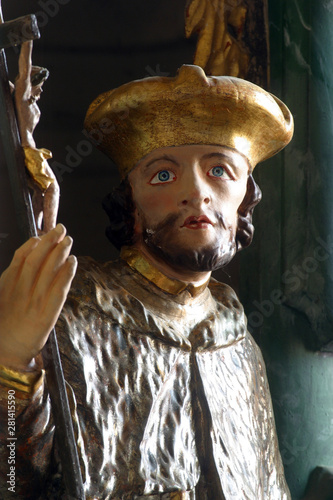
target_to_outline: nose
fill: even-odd
[[[188,168],[186,173],[183,177],[182,182],[182,190],[180,196],[180,200],[182,205],[190,205],[194,207],[198,208],[203,205],[208,205],[211,200],[211,196],[208,184],[203,173],[202,173],[200,169],[194,167],[192,168]]]

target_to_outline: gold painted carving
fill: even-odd
[[[48,165],[47,160],[52,158],[52,153],[48,150],[44,148],[39,149],[28,146],[23,148],[25,156],[25,164],[31,176],[43,193],[45,192],[54,181],[55,179],[46,174],[50,171]]]
[[[243,40],[244,25],[247,13],[247,9],[243,2],[236,0],[189,0],[186,8],[185,31],[187,39],[195,32],[199,32],[197,47],[193,63],[203,68],[208,75],[228,75],[242,78],[246,78],[249,65],[249,52]]]
[[[44,374],[44,370],[38,373],[34,372],[22,372],[0,365],[0,384],[6,387],[20,391],[30,396],[34,394],[40,386],[43,380]]]
[[[138,272],[148,280],[153,283],[162,290],[172,295],[176,295],[187,289],[192,297],[199,296],[208,285],[208,281],[201,285],[196,285],[185,283],[179,280],[169,278],[162,273],[150,263],[140,251],[135,247],[123,246],[120,254],[122,259],[125,260],[130,267]]]
[[[182,65],[176,77],[163,77],[133,81],[98,97],[89,108],[85,120],[85,127],[89,134],[100,134],[98,148],[104,152],[116,163],[123,179],[139,161],[153,150],[163,147],[176,146],[188,144],[214,144],[234,148],[248,159],[252,168],[279,151],[289,143],[293,133],[293,120],[289,110],[281,101],[252,83],[229,76],[207,77],[201,67],[190,65]],[[124,119],[124,109],[131,119]]]

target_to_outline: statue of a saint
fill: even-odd
[[[87,110],[86,127],[93,141],[117,163],[123,180],[119,188],[107,198],[104,205],[110,216],[109,238],[121,249],[120,261],[101,264],[89,258],[81,259],[66,301],[76,265],[75,257],[69,257],[71,241],[61,224],[43,237],[31,239],[17,251],[11,264],[0,279],[0,370],[2,417],[1,456],[7,456],[7,391],[16,391],[16,498],[62,498],[61,474],[51,414],[39,353],[58,315],[57,331],[72,407],[86,493],[88,499],[147,500],[290,500],[279,453],[271,401],[261,352],[247,331],[242,307],[231,287],[211,279],[211,271],[228,263],[237,251],[249,245],[253,236],[252,213],[261,193],[251,174],[256,164],[281,150],[291,140],[293,125],[291,114],[283,103],[254,84],[233,77],[207,77],[198,66],[183,66],[175,78],[155,77],[133,82],[98,97]],[[7,460],[1,459],[1,498],[10,498],[6,482]]]

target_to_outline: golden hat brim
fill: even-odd
[[[122,177],[126,176],[139,160],[154,150],[162,147],[192,144],[207,144],[231,147],[246,156],[253,168],[260,162],[274,155],[288,144],[293,134],[293,118],[287,106],[274,96],[254,84],[238,78],[226,76],[217,76],[207,77],[201,67],[190,65],[183,65],[180,69],[176,77],[154,77],[134,81],[99,96],[89,107],[85,121],[85,127],[99,149],[105,152],[118,166]]]

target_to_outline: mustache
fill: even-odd
[[[184,215],[175,214],[171,214],[166,216],[163,220],[154,226],[150,227],[151,228],[146,228],[145,233],[146,231],[147,236],[151,236],[162,231],[164,231],[175,225],[179,225],[179,227],[183,225],[183,221]],[[225,219],[222,213],[215,211],[213,212],[214,220],[214,227],[220,227],[226,230],[227,226]]]

